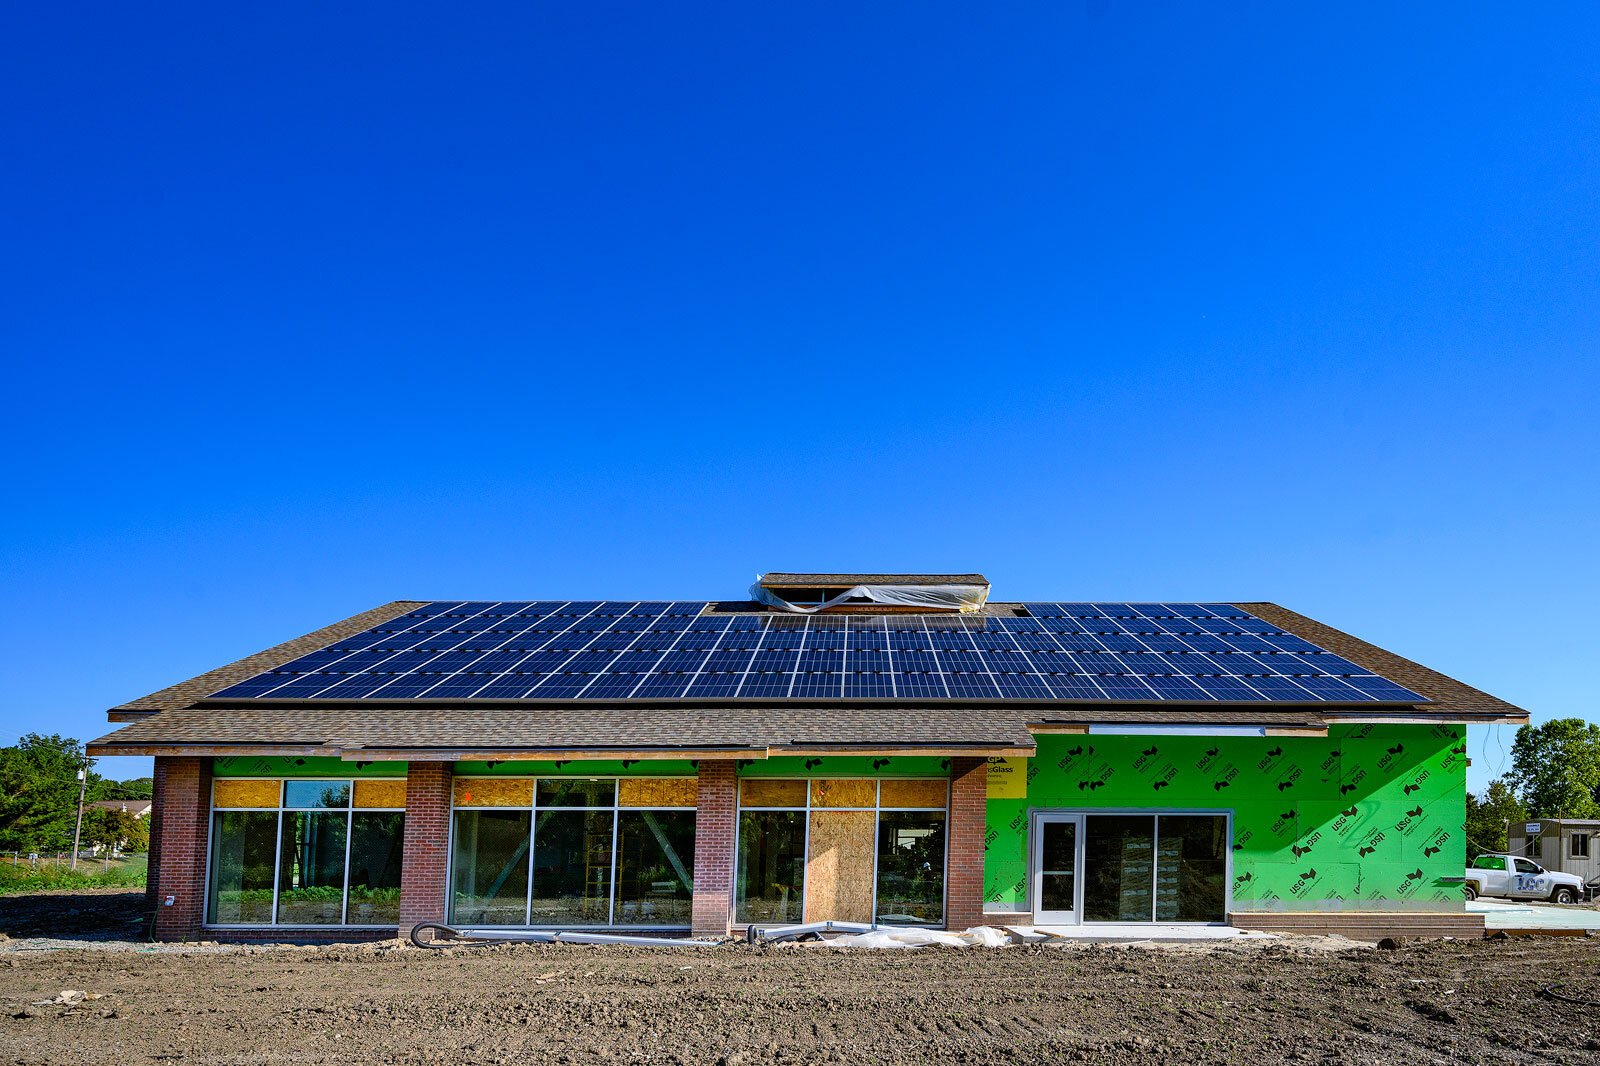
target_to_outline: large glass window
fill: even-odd
[[[614,811],[558,809],[538,811],[534,836],[534,869],[530,925],[609,925]]]
[[[807,815],[804,810],[742,811],[739,823],[735,920],[748,923],[798,923],[803,914]]]
[[[1156,920],[1161,921],[1196,922],[1220,922],[1226,919],[1226,889],[1227,823],[1224,817],[1212,815],[1163,815],[1158,818],[1156,900]]]
[[[879,922],[912,924],[925,923],[937,924],[942,921],[945,853],[945,811],[883,811],[878,818],[876,918]]]
[[[525,924],[527,911],[529,840],[532,812],[509,810],[468,810],[455,813],[453,920],[458,923],[476,925]]]
[[[271,923],[273,915],[274,878],[277,848],[278,812],[273,811],[217,811],[213,815],[210,884],[208,907],[211,922],[217,924],[244,924]]]
[[[1094,922],[1220,922],[1226,920],[1227,817],[1215,814],[1125,815],[1089,813],[1083,819],[1083,920]]]
[[[1152,916],[1154,837],[1154,816],[1134,816],[1094,815],[1086,818],[1084,838],[1084,918],[1089,921],[1150,921]]]
[[[353,813],[350,834],[349,882],[346,922],[353,925],[391,925],[399,922],[404,828],[404,814],[400,812],[363,812]]]
[[[779,924],[826,919],[907,924],[937,924],[943,921],[948,783],[945,778],[821,778],[805,779],[746,777],[741,780],[734,920],[744,923]]]
[[[207,921],[219,925],[389,925],[397,922],[404,819],[404,782],[393,778],[356,780],[219,778],[214,783]]]
[[[690,811],[623,810],[618,813],[616,899],[613,923],[619,925],[690,925],[695,814]]]
[[[285,811],[282,818],[278,870],[277,923],[291,925],[342,924],[343,914],[348,816],[346,812]]]
[[[460,777],[455,780],[452,921],[457,925],[605,926],[682,927],[690,925],[696,784],[693,779]]]

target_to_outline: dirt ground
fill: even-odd
[[[1600,1062],[1600,946],[1600,939],[1564,938],[1412,943],[1387,951],[1318,939],[1169,947],[1090,945],[872,952],[805,945],[656,950],[553,945],[423,950],[392,943],[332,947],[152,947],[122,936],[138,896],[0,897],[0,983],[0,1063],[550,1062],[701,1063],[921,1062],[1328,1063]],[[76,1002],[54,1002],[65,989],[88,994]]]

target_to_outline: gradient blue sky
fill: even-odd
[[[1181,12],[1099,1],[1043,4],[579,5],[26,5],[9,10],[0,43],[1,337],[5,358],[0,739],[31,730],[100,736],[104,708],[395,597],[732,597],[761,569],[983,570],[1001,598],[1277,600],[1549,716],[1594,716],[1600,437],[1600,8],[1590,5],[1189,6]],[[1474,730],[1474,787],[1504,763],[1496,736]],[[146,760],[105,761],[114,777],[145,771]]]

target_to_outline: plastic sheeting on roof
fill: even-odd
[[[750,587],[751,599],[790,613],[812,614],[849,602],[866,602],[906,607],[919,607],[976,614],[987,602],[988,590],[986,586],[964,585],[857,585],[832,598],[813,606],[798,605],[783,599],[774,590],[763,588],[759,581]]]

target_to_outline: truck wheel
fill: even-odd
[[[1464,887],[1464,893],[1466,901],[1475,901],[1478,897],[1478,892],[1475,886],[1468,882]]]
[[[1553,890],[1550,897],[1550,901],[1557,904],[1572,904],[1577,902],[1576,894],[1572,888],[1563,886]]]

